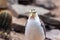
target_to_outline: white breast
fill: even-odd
[[[26,26],[25,33],[25,40],[44,40],[45,38],[44,31],[42,27],[41,28],[41,23],[36,20],[32,19],[28,20],[28,22]]]

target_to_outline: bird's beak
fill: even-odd
[[[31,12],[30,15],[31,18],[35,18],[35,16],[36,14]]]

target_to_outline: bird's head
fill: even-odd
[[[34,19],[36,17],[36,13],[35,9],[32,9],[30,12],[30,13],[29,17]]]

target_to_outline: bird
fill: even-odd
[[[43,29],[45,29],[44,23],[43,25],[43,21],[42,23],[41,20],[38,15],[36,11],[34,10],[36,9],[31,9],[29,13],[29,17],[26,24],[25,31],[25,38],[23,39],[28,40],[45,40],[46,33],[44,32],[47,32]]]
[[[2,34],[5,39],[5,40],[9,40],[10,39],[6,39],[10,37],[10,33],[12,28],[11,29],[12,23],[12,17],[11,13],[7,10],[2,10],[0,13],[0,32],[1,30],[0,34]]]

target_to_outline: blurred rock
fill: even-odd
[[[50,11],[51,14],[54,15],[56,16],[54,18],[50,18],[58,21],[60,21],[60,0],[53,0],[53,1],[56,6],[56,8],[55,9]]]
[[[17,18],[13,17],[12,20],[12,24],[13,22],[12,26],[12,30],[19,33],[24,33],[25,32],[25,28],[27,20],[28,19],[22,18]]]
[[[21,25],[19,25],[15,23],[16,24],[12,24],[13,30],[18,33],[25,33],[25,26]]]
[[[60,29],[60,21],[56,20],[52,18],[52,19],[48,17],[44,16],[40,16],[40,17],[43,21],[45,24],[47,28],[45,28],[50,30],[51,29],[56,29],[54,28],[59,29]]]
[[[56,16],[54,19],[59,20],[60,22],[60,7],[59,7],[55,8],[55,9],[50,11],[51,13],[52,14]],[[58,19],[56,19],[56,18],[57,18]]]
[[[46,38],[44,39],[46,40],[50,40],[52,39]]]
[[[35,3],[37,5],[50,10],[55,8],[55,5],[52,0],[36,0]]]
[[[1,39],[0,37],[0,40],[4,40],[5,39]]]
[[[54,29],[46,33],[46,37],[53,40],[60,40],[60,30],[56,29]]]
[[[51,13],[44,14],[44,16],[49,17],[56,17],[56,15],[55,15],[50,12]]]
[[[0,0],[0,8],[7,8],[7,0]]]
[[[23,18],[28,19],[28,17],[24,15],[19,15],[18,18]]]
[[[56,6],[57,7],[59,7],[60,9],[60,0],[52,0],[53,2]]]
[[[18,4],[18,0],[8,0],[8,3],[13,4]]]
[[[27,21],[28,20],[24,18],[20,18],[12,17],[12,23],[15,23],[19,25],[25,26]]]
[[[20,4],[27,5],[32,4],[34,0],[18,0],[19,5]]]
[[[39,15],[43,15],[50,12],[50,11],[45,9],[41,7],[32,6],[30,5],[26,6],[22,5],[18,5],[14,4],[16,5],[11,5],[11,8],[15,11],[16,11],[17,14],[15,16],[23,15],[28,16],[30,14],[28,13],[31,9],[35,9]]]

